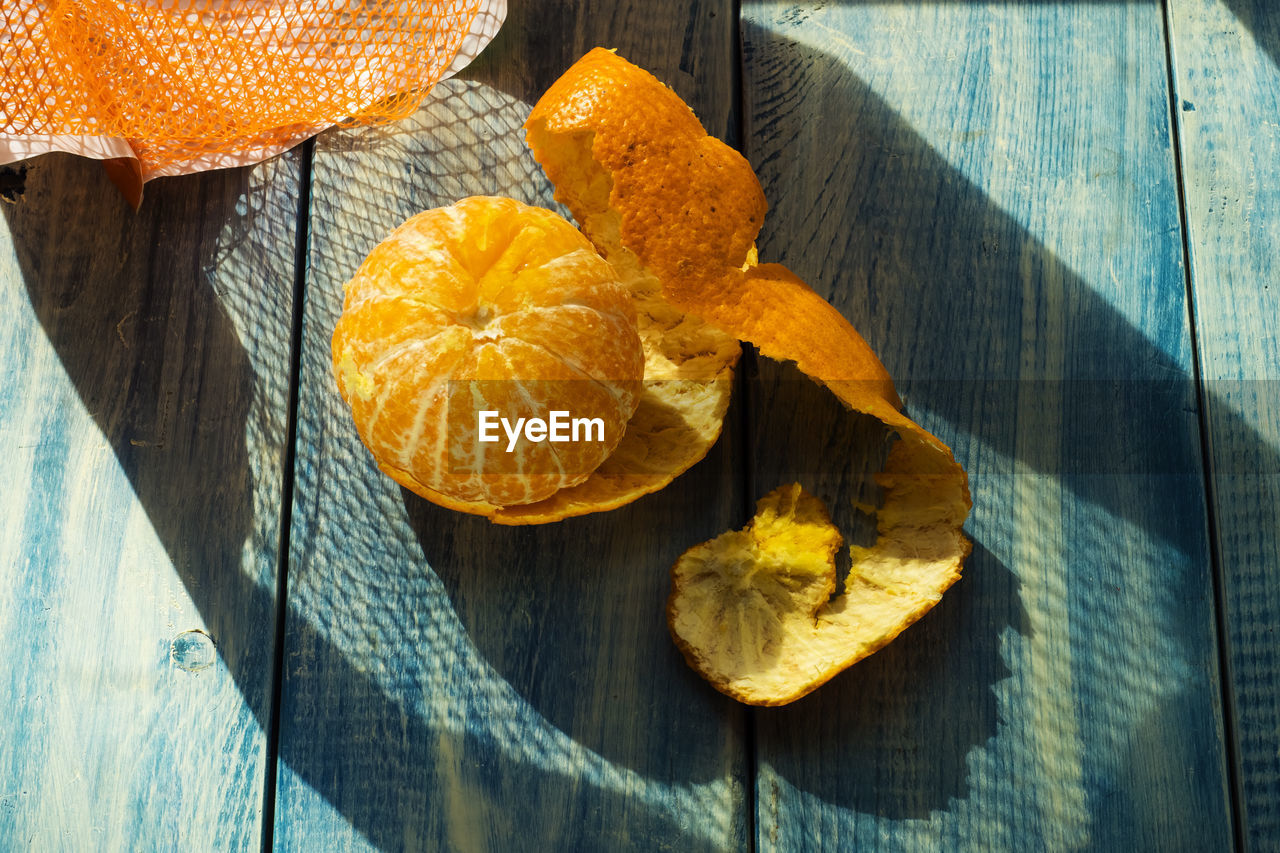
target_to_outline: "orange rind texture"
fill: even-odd
[[[706,133],[688,106],[654,76],[605,49],[596,48],[568,70],[536,104],[526,124],[528,141],[564,203],[602,254],[629,279],[644,279],[666,305],[756,346],[766,357],[795,362],[803,373],[830,389],[847,408],[877,417],[898,439],[877,479],[885,497],[877,513],[877,541],[869,548],[851,548],[854,566],[842,590],[835,594],[834,554],[838,536],[820,503],[791,486],[765,498],[752,525],[691,549],[675,564],[667,614],[672,633],[690,665],[726,694],[749,704],[774,705],[793,701],[882,646],[925,613],[957,578],[971,546],[961,531],[971,505],[966,476],[946,445],[903,414],[890,376],[872,350],[838,311],[782,265],[757,263],[754,246],[766,209],[762,189],[744,157]]]

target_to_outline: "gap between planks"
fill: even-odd
[[[298,407],[300,394],[303,312],[310,230],[312,171],[315,143],[314,135],[303,143],[300,158],[298,204],[296,215],[293,289],[289,349],[289,383],[285,451],[283,462],[277,565],[275,632],[272,650],[271,679],[262,808],[262,852],[270,853],[274,846],[274,818],[279,755],[280,718],[283,690],[283,672],[287,611],[288,576],[296,452]]]
[[[1232,670],[1223,560],[1219,540],[1219,527],[1210,428],[1204,384],[1199,337],[1196,322],[1194,275],[1191,253],[1186,181],[1183,158],[1182,123],[1174,58],[1172,8],[1169,0],[1162,0],[1162,33],[1165,49],[1170,133],[1181,236],[1187,319],[1191,352],[1192,379],[1195,392],[1212,588],[1214,599],[1214,628],[1217,640],[1219,686],[1222,708],[1225,774],[1227,780],[1232,834],[1231,848],[1239,853],[1245,850],[1245,832],[1243,788],[1243,771],[1237,739],[1237,709]]]

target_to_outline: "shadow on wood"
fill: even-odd
[[[741,727],[741,716],[732,704],[706,686],[687,665],[669,638],[664,612],[669,567],[690,543],[720,532],[705,522],[692,532],[688,520],[717,499],[720,481],[711,463],[688,473],[679,486],[610,513],[565,520],[555,524],[512,528],[442,509],[402,489],[407,516],[429,564],[448,592],[455,613],[483,658],[548,721],[593,752],[651,778],[669,779],[674,769],[681,783],[708,783],[723,774],[723,757],[705,748],[706,728]],[[665,727],[656,729],[652,705],[679,696],[684,709],[679,716],[658,715]],[[601,611],[613,616],[602,623]]]
[[[930,813],[968,795],[968,753],[996,737],[1001,721],[994,685],[1012,674],[1000,651],[1001,634],[1010,629],[1027,638],[1031,632],[1018,597],[1018,581],[993,555],[978,545],[966,564],[965,575],[933,610],[884,649],[846,671],[816,692],[784,708],[758,710],[754,719],[763,739],[787,742],[790,748],[768,756],[778,777],[799,783],[823,801],[863,813],[875,813],[895,819],[927,819]],[[767,782],[759,794],[765,801],[771,797]]]
[[[1263,0],[1222,0],[1225,6],[1229,9],[1239,22],[1251,35],[1255,43],[1267,53],[1276,67],[1280,69],[1280,16],[1276,15],[1274,7]]]
[[[158,181],[144,216],[134,216],[111,191],[95,162],[51,154],[28,179],[25,194],[15,206],[3,205],[33,307],[89,413],[93,416],[147,511],[151,523],[196,602],[251,707],[261,716],[268,700],[274,608],[246,607],[241,566],[245,544],[270,547],[272,543],[253,543],[254,482],[246,445],[246,427],[254,389],[251,366],[224,307],[203,278],[213,261],[209,253],[248,187],[243,171],[220,172],[180,182]]]
[[[930,387],[903,382],[911,411],[948,436],[976,479],[994,474],[1055,476],[1083,504],[1194,561],[1205,554],[1194,390],[1185,370],[947,163],[865,86],[822,53],[803,49],[834,115],[855,116],[851,171],[837,165],[820,206],[777,197],[765,249],[836,291],[834,300],[891,362]],[[81,398],[111,446],[212,634],[249,709],[267,725],[274,589],[240,572],[243,551],[262,521],[252,508],[256,477],[275,476],[249,458],[254,368],[221,301],[204,280],[220,263],[213,247],[245,189],[244,172],[226,172],[152,185],[142,216],[131,219],[95,164],[64,161],[69,175],[39,192],[31,177],[17,206],[3,205],[33,306]],[[1013,522],[979,506],[973,529],[978,546],[964,578],[934,611],[885,650],[797,705],[755,715],[780,777],[826,801],[895,818],[920,817],[968,795],[965,755],[998,735],[1007,721],[991,689],[1010,673],[998,638],[1031,634],[1014,567],[993,556]],[[635,612],[662,632],[659,588],[592,574],[593,549],[622,554],[661,527],[653,519],[698,514],[721,480],[717,474],[610,516],[616,535],[576,522],[536,531],[499,530],[401,496],[413,536],[481,657],[556,728],[605,758],[641,775],[697,782],[711,774],[702,758],[673,770],[643,732],[630,741],[601,735],[627,727],[630,709],[601,707],[596,718],[572,716],[552,695],[585,677],[623,686],[667,673],[715,718],[718,700],[669,651],[627,673],[614,661],[593,659],[589,639],[574,632],[592,597],[644,590]],[[504,802],[477,801],[477,818],[515,829],[536,822],[539,800],[575,796],[581,780],[496,747],[493,736],[465,719],[441,727],[408,702],[421,688],[391,651],[360,659],[332,637],[331,611],[302,605],[288,612],[299,656],[288,661],[297,725],[323,731],[324,747],[286,740],[279,759],[376,846],[395,849],[426,820],[446,764],[475,786],[512,792]],[[1081,382],[1079,395],[1017,389],[1022,317],[1050,289],[1074,338],[1064,380]],[[1134,619],[1084,574],[1069,592],[1097,636],[1082,636],[1078,675],[1101,684],[1163,648],[1131,650],[1115,629]],[[1203,577],[1189,571],[1156,592],[1160,618],[1196,627],[1204,614]],[[578,596],[531,573],[503,575],[504,564],[532,550],[549,560],[584,564]],[[762,458],[791,440],[769,438],[774,413],[750,412],[759,419],[757,491],[766,491],[809,463]],[[787,255],[800,230],[828,215],[848,224],[848,241],[805,259]],[[1204,697],[1181,708],[1162,695],[1154,718],[1170,731],[1206,731]],[[1240,424],[1242,474],[1280,472],[1280,456]],[[399,640],[414,611],[398,608],[372,629],[371,652]],[[1108,571],[1120,565],[1108,529],[1097,529],[1071,545],[1097,555]],[[634,805],[618,787],[589,790],[591,802],[621,811]],[[1138,396],[1099,393],[1089,382],[1136,377]],[[1131,769],[1149,763],[1168,741],[1154,736],[1125,760]],[[1025,439],[1038,409],[1059,450]],[[252,249],[292,269],[293,245],[282,242]],[[1096,742],[1119,755],[1108,720],[1102,707]],[[686,528],[691,540],[661,543],[660,552],[674,556],[703,534]],[[952,318],[941,331],[912,328],[916,317]],[[1194,776],[1212,779],[1217,768],[1189,759]],[[950,714],[947,733],[929,727],[939,709]],[[664,702],[669,685],[653,683],[650,701]],[[836,434],[824,442],[837,451],[853,438]],[[560,538],[565,530],[584,531],[572,547]],[[690,731],[661,732],[677,745]],[[965,332],[980,326],[987,337],[975,342]],[[1136,427],[1130,434],[1109,429],[1117,421]],[[360,594],[325,577],[345,597]],[[403,692],[386,686],[404,676]]]
[[[772,205],[761,238],[761,258],[785,263],[830,298],[867,338],[897,381],[910,414],[949,443],[971,476],[975,507],[967,528],[977,547],[965,577],[932,613],[884,650],[791,709],[759,715],[762,828],[774,818],[803,838],[817,803],[890,820],[921,818],[1013,783],[1014,771],[988,779],[995,756],[1035,754],[1037,713],[1074,727],[1056,747],[1081,764],[1080,782],[1040,778],[1034,782],[1084,803],[1108,790],[1113,778],[1152,774],[1145,787],[1174,802],[1191,802],[1218,831],[1225,831],[1221,727],[1196,389],[1191,372],[1179,243],[1166,239],[1148,287],[1173,297],[1147,308],[1142,332],[1094,287],[948,161],[840,58],[749,21],[744,27],[749,152]],[[756,426],[757,492],[797,475],[785,451],[810,419],[775,406]],[[1134,230],[1142,241],[1177,229],[1177,207],[1152,206],[1142,221],[1116,229],[1117,242]],[[1146,719],[1165,720],[1163,739],[1145,736],[1146,755],[1125,754],[1142,772],[1117,761]],[[1027,665],[1050,644],[1040,630],[1053,634],[1061,663],[1035,670]],[[1253,433],[1252,458],[1280,472],[1280,456]],[[1094,824],[1094,843],[1129,826],[1111,819]],[[996,810],[1033,793],[1004,791],[1001,801],[971,807]],[[1176,778],[1190,765],[1197,773],[1177,788],[1154,779]],[[1176,202],[1169,160],[1161,195]],[[769,797],[774,780],[800,796]],[[835,478],[831,496],[852,489]],[[828,732],[815,748],[813,729]]]
[[[313,804],[317,775],[324,798],[381,845],[414,838],[442,848],[516,845],[528,849],[643,845],[710,850],[745,837],[747,803],[742,710],[705,687],[684,665],[667,637],[662,608],[668,565],[684,547],[738,520],[730,445],[713,448],[711,462],[686,474],[678,485],[619,512],[535,528],[512,529],[438,508],[402,491],[376,470],[332,384],[328,339],[341,307],[342,285],[372,247],[409,215],[474,194],[505,194],[531,203],[550,204],[549,186],[521,140],[528,104],[485,83],[483,66],[444,84],[416,115],[394,125],[326,135],[317,146],[313,175],[312,232],[301,379],[297,477],[290,570],[291,621],[287,638],[280,752],[299,778],[282,775],[277,839],[305,846],[324,833],[314,822],[328,811]],[[386,697],[400,704],[387,714]]]
[[[168,767],[155,771],[165,784],[163,801],[138,804],[159,823],[185,794],[179,772],[209,779],[212,789],[233,799],[219,808],[223,814],[255,811],[260,803],[267,744],[261,734],[269,715],[275,634],[274,575],[281,453],[251,415],[259,385],[227,309],[205,277],[216,264],[217,246],[238,238],[231,232],[248,219],[235,209],[254,199],[244,171],[225,171],[153,184],[143,214],[131,212],[94,161],[49,154],[29,166],[20,198],[2,206],[31,306],[82,403],[110,447],[204,624],[176,624],[176,632],[202,626],[212,637],[226,668],[206,671],[199,677],[234,680],[222,694],[234,702],[238,691],[247,710],[229,714],[227,731],[187,731],[181,737],[193,746],[188,764],[166,755],[177,771],[173,780],[163,779]],[[81,573],[114,572],[115,566],[76,565],[68,554],[68,565],[52,562],[39,568],[75,585]],[[144,686],[134,700],[142,707],[164,708],[184,701],[182,695],[148,697]],[[130,768],[117,768],[119,786],[147,792],[156,780],[129,778]],[[235,843],[256,843],[256,822],[227,831]],[[100,523],[125,541],[128,513]],[[102,506],[130,510],[128,494],[103,497]],[[239,759],[219,754],[227,741],[240,743]],[[100,581],[130,595],[129,579]],[[132,830],[144,839],[159,826],[136,826]],[[250,442],[263,459],[260,468],[250,463]],[[97,744],[83,759],[90,774]],[[95,696],[60,697],[93,705]],[[172,637],[154,637],[156,647],[167,647]],[[136,584],[140,590],[154,587],[149,577]],[[148,725],[175,725],[175,721],[155,719]],[[62,531],[43,531],[55,543]],[[97,626],[77,626],[92,634]]]
[[[1234,15],[1244,30],[1248,32],[1259,47],[1268,53],[1273,63],[1280,67],[1280,19],[1264,6],[1265,0],[1218,0]],[[1010,5],[1065,5],[1103,2],[1122,3],[1130,0],[1002,0]],[[837,3],[848,4],[874,2],[899,4],[902,0],[836,0]],[[943,0],[941,2],[972,3],[972,0]],[[914,0],[921,3],[927,2],[936,3],[940,0]],[[1158,5],[1159,0],[1144,0],[1149,4]],[[798,9],[795,13],[797,16],[805,14]]]
[[[440,655],[454,654],[448,626],[457,619],[429,593],[403,601],[351,628],[374,641],[372,648],[345,642],[333,626],[345,613],[301,598],[288,609],[293,655],[285,662],[291,687],[284,712],[294,727],[324,731],[323,748],[305,738],[282,739],[279,760],[288,773],[325,799],[359,835],[381,849],[400,849],[423,833],[456,842],[468,833],[515,850],[524,836],[534,850],[545,840],[520,828],[546,824],[554,803],[603,839],[615,828],[592,824],[593,816],[635,808],[637,793],[598,775],[613,760],[647,774],[697,783],[716,773],[696,762],[710,753],[686,741],[707,726],[740,726],[669,650],[669,657],[618,664],[594,659],[591,639],[573,634],[584,613],[600,603],[583,590],[619,596],[652,583],[593,575],[592,555],[602,547],[631,551],[635,540],[599,535],[569,542],[554,528],[507,530],[440,510],[431,550],[480,643],[499,668],[564,730],[607,759],[572,776],[552,746],[494,742],[494,733],[515,725],[504,705],[466,694],[455,706],[462,723],[426,719],[418,706],[417,678],[437,678]],[[231,248],[266,270],[292,269],[294,213],[289,209],[260,209],[280,199],[251,189],[243,169],[153,183],[141,215],[130,214],[94,163],[61,157],[30,174],[21,203],[4,207],[32,306],[83,402],[112,448],[226,666],[204,677],[229,675],[259,727],[268,728],[277,605],[273,577],[251,578],[242,560],[250,548],[271,567],[279,542],[260,539],[275,530],[279,503],[264,507],[254,490],[279,475],[283,446],[256,432],[253,396],[264,385],[241,341],[241,334],[275,335],[269,324],[239,330],[227,311],[243,313],[260,282],[245,275],[236,293],[218,293],[210,279]],[[560,718],[557,699],[584,681],[636,680],[653,702],[675,689],[701,698],[704,714],[674,719],[671,728],[653,732],[628,722],[636,706],[635,683],[623,702],[593,686],[602,703],[594,720]],[[573,591],[548,588],[546,575],[506,571],[532,550],[541,561],[560,561],[580,571],[583,587]],[[684,850],[718,849],[718,842],[698,838],[657,812],[644,818],[652,833],[684,839]],[[272,755],[247,753],[238,783],[259,790]],[[666,644],[660,601],[640,600],[634,612]],[[362,596],[357,579],[324,581],[340,601]],[[248,231],[250,216],[267,216],[279,231],[271,240]],[[428,624],[423,646],[408,641],[417,611]],[[287,372],[288,335],[258,345],[275,350]],[[654,739],[689,756],[674,771]],[[361,552],[335,554],[336,565],[366,566]],[[284,397],[268,403],[283,428]],[[420,502],[409,514],[420,520],[436,511]],[[485,709],[496,715],[491,727],[476,725]],[[406,569],[430,577],[419,556]],[[478,549],[461,561],[454,546]],[[396,666],[395,687],[380,676]],[[668,511],[689,515],[693,506],[673,506]],[[715,478],[701,479],[704,500]],[[489,688],[472,677],[466,686]]]
[[[809,695],[783,708],[757,710],[753,716],[762,742],[787,744],[787,750],[766,754],[774,772],[830,804],[898,819],[921,818],[968,794],[966,754],[997,736],[1000,720],[994,686],[1012,673],[1001,655],[1001,639],[1008,630],[1026,639],[1032,633],[1021,603],[1017,578],[979,542],[965,565],[964,574],[935,608],[883,649]],[[875,520],[855,509],[855,503],[878,504],[878,493],[871,476],[882,467],[889,443],[884,426],[868,416],[852,416],[831,393],[804,377],[794,366],[759,359],[759,373],[748,378],[754,424],[752,450],[759,493],[794,479],[823,500],[848,544],[870,545],[875,539]],[[767,802],[771,796],[767,778],[758,794]],[[847,548],[840,553],[842,575],[849,563]]]

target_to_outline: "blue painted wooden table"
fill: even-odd
[[[1280,850],[1280,17],[1262,0],[1135,2],[547,2],[515,3],[504,31],[474,66],[436,89],[414,117],[387,127],[338,131],[257,167],[154,182],[135,215],[93,164],[54,154],[0,174],[0,480],[5,489],[0,534],[0,850],[31,850],[1184,850]],[[799,479],[852,521],[845,458],[858,454],[867,432],[790,369],[747,354],[724,437],[705,460],[665,490],[621,510],[536,528],[503,529],[426,504],[381,476],[360,444],[330,376],[328,342],[346,280],[369,249],[412,212],[484,192],[550,205],[550,188],[521,140],[530,103],[578,56],[599,43],[668,80],[714,133],[742,149],[759,173],[771,206],[760,249],[803,275],[864,333],[898,382],[909,412],[953,447],[971,476],[973,557],[941,604],[890,646],[791,707],[751,710],[717,694],[688,669],[668,638],[663,612],[669,566],[682,550],[744,521],[753,500],[779,483]]]

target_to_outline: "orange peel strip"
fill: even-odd
[[[674,565],[667,617],[674,638],[690,665],[725,694],[750,704],[781,705],[807,694],[847,667],[882,647],[931,608],[956,579],[971,546],[961,530],[971,506],[967,476],[945,444],[901,413],[892,381],[873,351],[837,310],[781,265],[756,263],[754,244],[765,213],[764,195],[749,164],[733,149],[709,135],[679,97],[656,78],[607,50],[597,48],[575,63],[535,106],[526,125],[530,147],[586,234],[614,267],[656,280],[665,302],[756,346],[767,357],[795,362],[802,372],[829,388],[848,409],[873,415],[899,437],[877,479],[885,499],[877,514],[877,540],[871,547],[852,547],[853,565],[842,590],[833,597],[839,537],[820,502],[793,485],[763,498],[752,524],[689,550]]]

